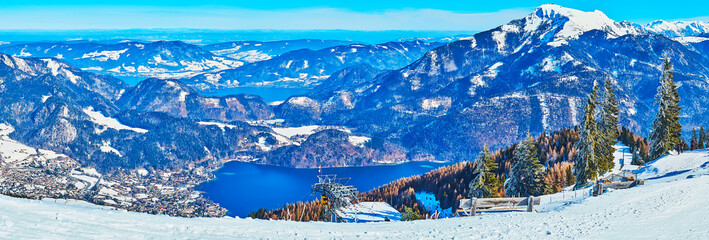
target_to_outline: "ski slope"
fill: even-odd
[[[709,234],[709,153],[703,150],[684,153],[678,156],[669,155],[648,164],[635,171],[648,179],[645,185],[623,190],[612,191],[598,197],[580,198],[563,202],[556,201],[538,206],[539,213],[514,212],[473,217],[405,222],[394,222],[339,224],[319,222],[297,222],[226,218],[197,218],[189,219],[129,212],[100,207],[80,202],[71,202],[48,200],[39,201],[0,196],[0,239],[214,239],[441,239],[469,239],[473,238],[490,239],[706,239]]]

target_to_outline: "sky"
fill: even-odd
[[[709,21],[709,1],[604,0],[586,1],[557,0],[553,2],[509,0],[505,1],[449,0],[296,0],[130,0],[114,1],[94,0],[1,0],[0,5],[0,29],[112,29],[169,28],[248,30],[259,29],[293,30],[333,29],[375,31],[384,30],[413,30],[478,31],[485,30],[525,16],[541,4],[552,3],[585,11],[601,10],[612,19],[643,23],[658,19],[669,20],[698,20]]]

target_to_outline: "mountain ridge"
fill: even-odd
[[[614,22],[600,12],[583,12],[554,5],[543,5],[526,17],[458,41],[435,48],[408,66],[376,75],[373,79],[361,81],[367,85],[341,89],[326,96],[312,93],[297,97],[299,101],[286,101],[275,109],[301,109],[297,111],[281,112],[287,123],[296,123],[303,120],[309,112],[313,117],[308,122],[346,125],[374,138],[379,137],[406,147],[409,159],[429,159],[456,161],[475,156],[484,145],[494,148],[509,144],[526,136],[527,132],[536,134],[578,124],[583,101],[594,85],[610,78],[621,106],[621,124],[646,135],[654,112],[654,95],[659,79],[659,64],[666,55],[675,60],[675,79],[680,87],[680,96],[688,96],[681,103],[685,114],[693,117],[682,119],[685,127],[708,125],[709,121],[705,116],[709,99],[704,98],[709,92],[709,59],[703,56],[705,42],[693,43],[682,43],[661,35],[652,34],[627,22]],[[348,93],[350,106],[334,112],[323,111],[324,107],[344,93]],[[595,17],[589,23],[583,21],[589,16]],[[309,101],[307,105],[295,104]]]

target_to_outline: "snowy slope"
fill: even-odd
[[[139,128],[135,128],[124,125],[120,123],[117,119],[104,116],[101,112],[94,111],[93,107],[89,107],[84,109],[83,108],[83,112],[87,114],[91,118],[92,122],[96,123],[107,128],[110,128],[118,130],[127,130],[134,131],[140,133],[145,133],[149,131],[144,129]],[[96,130],[99,131],[101,130]]]
[[[678,155],[666,155],[666,156],[646,164],[641,168],[635,171],[640,179],[648,179],[665,177],[669,177],[685,173],[692,175],[705,170],[709,167],[709,152],[705,150],[699,150],[695,151],[686,151]]]
[[[676,156],[668,156],[649,164],[643,169],[652,167],[669,171],[681,169],[690,171],[670,177],[648,180],[644,186],[610,192],[600,196],[578,200],[564,204],[544,204],[538,207],[539,213],[512,213],[492,214],[476,217],[418,221],[348,224],[338,224],[318,222],[297,222],[223,218],[200,218],[188,219],[112,210],[82,203],[49,200],[39,201],[0,196],[0,238],[9,239],[17,238],[24,239],[50,238],[55,239],[109,239],[113,238],[168,239],[252,239],[261,238],[284,239],[302,238],[315,239],[423,239],[466,238],[472,237],[488,239],[553,239],[568,238],[577,239],[665,239],[673,238],[692,239],[704,239],[709,233],[709,206],[705,197],[709,194],[709,170],[706,163],[697,168],[685,169],[695,165],[677,165],[671,164],[702,158],[709,162],[708,151],[695,151]]]
[[[357,204],[353,204],[342,208],[337,212],[339,216],[343,218],[345,222],[356,223],[376,222],[386,221],[387,217],[391,221],[401,221],[401,214],[395,209],[388,204],[384,202],[362,202]]]

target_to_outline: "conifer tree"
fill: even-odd
[[[656,159],[682,142],[680,140],[682,128],[679,122],[679,115],[681,108],[679,105],[679,96],[676,84],[673,80],[673,75],[672,64],[668,58],[664,59],[662,75],[660,81],[660,85],[657,90],[656,101],[659,106],[657,114],[652,126],[652,131],[650,135],[651,147],[649,155],[651,159]]]
[[[420,214],[412,208],[408,207],[406,207],[404,213],[401,214],[401,221],[410,221],[417,220],[422,218]]]
[[[614,145],[618,143],[618,138],[620,134],[618,127],[619,120],[618,119],[619,111],[612,84],[609,77],[607,78],[604,85],[602,98],[599,102],[600,108],[600,120],[599,125],[600,135],[599,139],[601,144],[598,149],[599,155],[599,174],[611,170],[614,166],[614,158],[613,154],[615,151]]]
[[[700,149],[704,149],[707,143],[707,135],[704,130],[703,125],[701,128],[700,126],[699,137],[699,147]]]
[[[505,184],[505,194],[508,196],[518,196],[522,197],[533,196],[540,196],[549,191],[549,188],[543,178],[544,174],[543,166],[538,161],[538,151],[533,138],[529,135],[526,140],[517,144],[517,146],[514,152],[513,161],[509,175],[508,181]]]
[[[475,176],[469,185],[470,189],[469,196],[477,198],[489,198],[494,197],[499,186],[498,180],[494,172],[497,168],[497,164],[492,157],[492,155],[486,145],[475,163],[475,168],[473,172]]]
[[[576,179],[575,189],[581,188],[587,185],[589,179],[595,179],[598,171],[598,163],[599,159],[598,155],[599,141],[599,132],[598,125],[595,119],[597,93],[598,91],[598,86],[594,86],[594,90],[590,94],[585,107],[584,116],[579,131],[579,139],[576,143],[576,147],[578,150],[578,154],[574,166],[574,175]]]
[[[696,149],[698,141],[698,136],[695,128],[693,128],[692,131],[690,142],[692,149]]]
[[[566,169],[565,173],[566,179],[565,186],[569,186],[573,184],[574,184],[575,178],[574,180],[574,176],[572,172],[572,170],[570,167]]]

